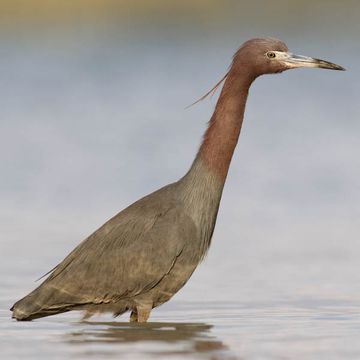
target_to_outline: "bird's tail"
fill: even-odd
[[[35,315],[42,313],[40,311],[39,313],[40,307],[36,306],[33,305],[35,304],[30,304],[27,298],[28,297],[25,297],[17,302],[12,306],[10,310],[13,312],[11,317],[19,321],[27,321],[34,320],[32,319],[39,317]]]
[[[20,321],[28,321],[46,316],[58,314],[72,310],[76,305],[78,299],[70,299],[69,294],[65,294],[60,290],[42,284],[29,294],[15,303],[10,310],[13,312],[12,317]]]

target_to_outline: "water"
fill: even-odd
[[[127,322],[108,320],[77,321],[74,315],[62,315],[28,323],[18,323],[9,321],[8,314],[2,311],[0,330],[2,337],[2,356],[7,359],[28,357],[36,359],[47,358],[62,359],[66,358],[85,359],[89,358],[100,359],[114,358],[131,359],[151,359],[155,358],[174,359],[192,358],[198,359],[357,359],[360,354],[360,346],[357,340],[360,326],[359,303],[312,300],[307,302],[259,303],[235,303],[190,302],[174,303],[156,311],[151,322],[144,324],[131,324]]]
[[[59,23],[44,30],[26,25],[1,30],[0,125],[1,200],[0,215],[0,333],[1,359],[58,359],[71,358],[172,359],[360,359],[359,329],[360,299],[359,243],[360,221],[360,144],[358,137],[360,129],[358,100],[360,77],[358,67],[357,6],[326,2],[326,6],[312,4],[298,16],[298,10],[276,18],[258,15],[239,21],[234,2],[229,2],[227,10],[217,11],[215,23],[209,9],[201,24],[194,18],[172,24],[165,12],[155,21],[119,24],[109,18],[103,23]],[[293,52],[327,59],[348,68],[348,72],[296,71],[260,78],[251,89],[242,134],[230,170],[209,255],[182,290],[168,303],[153,311],[148,324],[128,324],[128,314],[116,319],[108,315],[98,316],[84,322],[76,311],[23,324],[13,321],[8,310],[13,303],[36,286],[35,280],[59,262],[76,245],[111,216],[141,196],[183,175],[191,163],[215,100],[206,101],[188,110],[183,109],[209,89],[225,72],[233,52],[242,41],[258,33],[278,36],[285,40]],[[249,5],[249,14],[258,9]]]

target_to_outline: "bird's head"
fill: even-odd
[[[246,80],[249,84],[259,76],[265,74],[270,74],[279,73],[291,69],[304,67],[313,68],[320,68],[334,70],[345,70],[343,67],[327,61],[300,55],[296,55],[288,51],[286,44],[278,39],[270,38],[257,38],[246,41],[234,55],[232,64],[229,71],[225,75],[214,87],[199,99],[192,104],[193,105],[204,99],[209,95],[214,94],[219,87],[229,76],[232,71],[235,77],[247,75]]]
[[[345,70],[343,67],[327,61],[300,55],[296,55],[288,51],[288,49],[284,42],[271,38],[256,38],[245,42],[235,54],[234,57],[234,64],[239,64],[239,68],[245,65],[248,69],[253,71],[255,76],[266,74],[278,73],[290,69],[305,67],[320,68],[334,70]]]

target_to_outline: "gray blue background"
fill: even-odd
[[[0,5],[0,199],[0,302],[2,350],[8,358],[18,358],[24,354],[39,359],[41,346],[43,356],[82,358],[91,355],[97,358],[120,355],[124,358],[143,358],[162,355],[166,358],[200,357],[258,359],[358,358],[360,279],[360,224],[359,59],[360,47],[358,39],[360,7],[356,1],[276,1],[264,3],[259,1],[151,1],[147,2],[79,0],[65,2],[32,0],[28,1],[2,1]],[[235,51],[246,39],[260,36],[273,36],[285,41],[292,52],[330,60],[347,68],[346,72],[305,69],[259,78],[251,89],[241,136],[230,170],[209,255],[184,288],[167,304],[153,312],[151,319],[158,322],[206,324],[184,340],[179,339],[176,330],[163,330],[163,337],[146,340],[146,332],[135,331],[136,347],[126,336],[134,328],[120,328],[124,337],[114,337],[110,346],[99,337],[105,330],[114,335],[118,325],[105,322],[102,326],[78,324],[79,314],[74,313],[23,325],[11,321],[8,309],[14,301],[34,288],[34,280],[58,263],[76,245],[110,217],[140,197],[182,176],[190,165],[214,107],[217,95],[190,108],[184,109],[209,89],[224,75]],[[85,340],[74,347],[68,337],[79,329]],[[196,346],[199,335],[208,342],[220,345],[201,350]],[[175,342],[166,341],[169,333],[175,334]]]

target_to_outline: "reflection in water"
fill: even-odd
[[[109,351],[109,345],[116,345],[112,348],[111,353],[129,354],[129,350],[133,355],[163,355],[169,357],[178,356],[188,354],[197,355],[209,355],[213,359],[235,359],[230,355],[226,346],[209,332],[213,325],[199,323],[148,323],[142,324],[119,322],[93,322],[85,321],[77,324],[80,328],[65,335],[67,343],[74,344],[106,344]],[[140,343],[145,343],[144,346]]]

